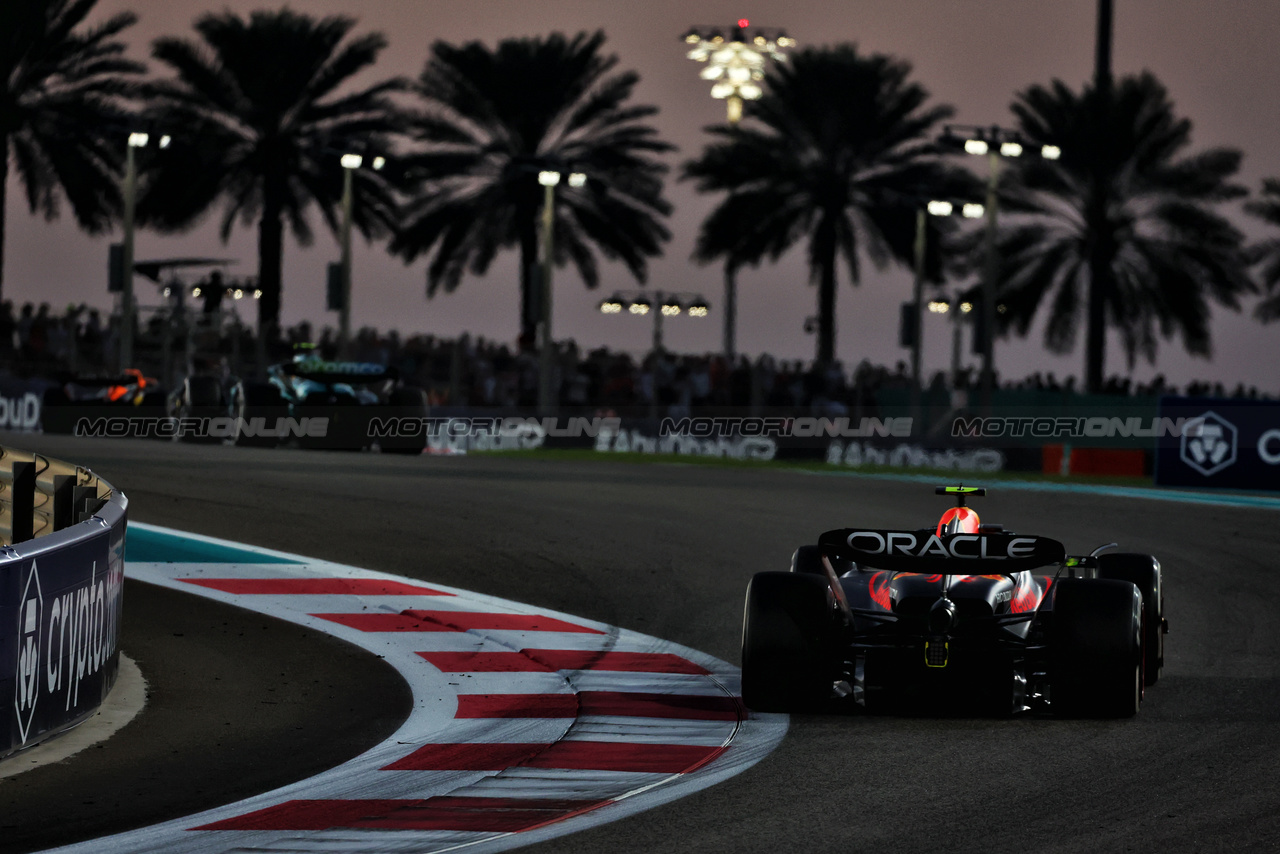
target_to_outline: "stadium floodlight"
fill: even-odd
[[[700,72],[701,78],[713,83],[711,94],[713,98],[727,101],[727,120],[734,125],[741,119],[743,100],[758,100],[764,94],[760,82],[764,77],[764,69],[769,61],[786,61],[784,49],[796,45],[794,40],[781,31],[766,31],[756,28],[753,36],[748,34],[750,23],[747,18],[738,19],[727,40],[718,29],[694,28],[683,36],[683,41],[692,47],[686,54],[689,59],[707,64]]]

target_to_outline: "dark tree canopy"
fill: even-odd
[[[818,284],[818,361],[834,360],[834,309],[838,259],[843,261],[853,285],[859,283],[863,255],[881,269],[892,262],[911,263],[917,211],[931,198],[966,197],[974,192],[972,175],[939,159],[932,137],[934,127],[953,112],[947,105],[928,105],[928,92],[911,78],[910,64],[883,54],[864,55],[849,45],[800,51],[770,69],[762,99],[748,103],[743,125],[709,128],[715,138],[698,159],[685,164],[684,177],[694,179],[699,191],[727,194],[702,224],[694,257],[701,262],[723,259],[731,268],[776,259],[798,243],[804,243],[812,282]]]
[[[1210,355],[1210,304],[1239,308],[1239,297],[1253,289],[1245,270],[1241,233],[1216,209],[1220,203],[1245,195],[1245,188],[1232,182],[1241,161],[1241,152],[1220,147],[1188,155],[1192,122],[1178,116],[1165,88],[1152,74],[1147,73],[1118,80],[1112,92],[1101,100],[1091,86],[1077,93],[1061,82],[1027,88],[1012,105],[1021,129],[1035,144],[1053,143],[1063,150],[1059,161],[1026,158],[1008,173],[1001,203],[1010,214],[1000,236],[1001,280],[1000,299],[1007,307],[1003,323],[1024,335],[1039,312],[1046,312],[1046,346],[1060,353],[1073,348],[1081,321],[1118,330],[1130,364],[1140,354],[1153,361],[1158,339],[1180,336],[1189,353]],[[1086,348],[1086,386],[1094,391],[1101,385],[1105,339],[1098,328],[1088,337],[1098,345]]]
[[[483,276],[500,250],[518,247],[521,254],[521,338],[531,340],[537,314],[535,301],[538,219],[545,195],[537,180],[539,170],[575,171],[589,176],[584,187],[557,186],[554,230],[555,264],[572,262],[589,288],[599,282],[597,252],[608,260],[621,260],[636,279],[644,282],[649,258],[658,255],[670,235],[662,221],[671,209],[662,195],[663,164],[654,156],[671,149],[644,120],[658,112],[655,107],[629,103],[639,76],[633,72],[614,73],[618,57],[602,53],[604,34],[598,33],[503,40],[494,49],[475,41],[459,46],[437,42],[415,87],[424,104],[412,127],[419,150],[407,159],[407,170],[418,185],[392,249],[407,260],[428,255],[427,294],[457,288],[466,272]]]
[[[343,180],[341,154],[386,152],[401,123],[400,113],[389,96],[408,85],[397,78],[353,91],[341,91],[352,77],[373,65],[387,41],[381,34],[352,35],[355,20],[338,16],[317,19],[285,9],[277,12],[255,11],[246,20],[230,12],[203,15],[194,23],[199,39],[160,38],[154,43],[153,56],[172,70],[174,78],[155,83],[150,118],[174,135],[174,143],[146,178],[138,214],[161,230],[184,230],[197,222],[221,200],[221,231],[224,241],[238,222],[259,229],[259,324],[267,333],[279,323],[284,225],[305,245],[313,238],[306,211],[314,203],[331,229],[338,230]],[[388,173],[361,168],[354,173],[353,225],[368,237],[390,232],[398,209]]]
[[[1280,319],[1280,237],[1269,237],[1247,248],[1249,262],[1255,266],[1266,296],[1255,308],[1255,315],[1264,322],[1269,323]],[[1265,179],[1259,198],[1245,204],[1246,211],[1271,226],[1280,227],[1280,178]]]
[[[133,13],[120,13],[95,26],[84,25],[97,0],[4,0],[0,5],[0,285],[3,279],[5,189],[10,165],[15,167],[29,210],[51,220],[59,217],[63,200],[69,203],[80,227],[94,234],[106,229],[121,207],[119,175],[127,138],[128,100],[137,95],[142,65],[124,58],[125,46],[117,37],[137,20]]]

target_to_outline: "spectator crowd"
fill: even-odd
[[[583,351],[572,341],[558,342],[553,380],[561,405],[627,411],[660,409],[664,415],[680,416],[708,407],[785,409],[829,416],[873,414],[884,393],[905,398],[913,384],[904,361],[892,369],[863,360],[850,371],[838,361],[826,367],[764,355],[730,361],[720,354],[687,355],[664,352],[640,356],[605,348]],[[539,360],[536,352],[466,334],[453,339],[420,333],[409,337],[363,328],[353,337],[348,358],[394,366],[407,383],[424,388],[435,406],[532,407],[537,403]],[[18,312],[8,301],[0,304],[0,368],[13,376],[54,378],[114,372],[119,335],[116,315],[105,319],[98,309],[74,305],[58,315],[47,305],[24,304]],[[154,316],[135,333],[135,362],[148,373],[158,374],[162,363],[181,376],[183,359],[217,363],[227,373],[250,373],[257,343],[250,328],[223,316],[194,315],[187,326]],[[317,338],[306,322],[288,329],[265,348],[271,361],[287,359],[295,344],[314,343],[327,360],[339,357],[334,331],[326,327]],[[974,368],[964,368],[950,383],[945,372],[933,374],[925,391],[928,399],[936,402],[976,388],[979,379]],[[1078,390],[1073,376],[1060,383],[1053,375],[1037,372],[1021,380],[1000,384],[1005,391],[1041,392],[1071,397]],[[1105,394],[1144,397],[1180,393],[1160,375],[1144,384],[1119,376],[1108,379]],[[1221,383],[1193,382],[1182,390],[1184,394],[1260,399],[1273,397],[1241,384],[1230,390]]]

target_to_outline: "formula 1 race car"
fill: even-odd
[[[126,369],[121,375],[103,376],[79,376],[67,378],[60,384],[49,386],[43,393],[41,405],[41,426],[45,433],[74,433],[84,418],[91,423],[105,419],[157,418],[164,415],[165,395],[157,380],[146,376],[137,369]]]
[[[428,411],[426,394],[420,389],[403,384],[394,368],[374,363],[324,360],[308,349],[296,354],[292,361],[269,367],[269,382],[237,381],[230,389],[228,407],[236,425],[235,442],[239,445],[274,445],[295,439],[301,448],[358,450],[376,443],[384,453],[420,454],[426,446],[426,433],[420,426]],[[192,407],[207,403],[201,396],[192,395]],[[403,421],[410,425],[403,432],[389,426]]]
[[[802,546],[793,554],[791,572],[760,572],[751,579],[746,596],[742,656],[742,696],[747,706],[758,711],[816,711],[850,706],[872,710],[955,709],[987,714],[1045,711],[1067,716],[1128,717],[1137,713],[1146,687],[1156,684],[1163,662],[1163,636],[1167,631],[1160,563],[1152,555],[1111,552],[1112,543],[1083,556],[1069,556],[1057,540],[1008,532],[998,525],[983,525],[965,499],[986,494],[984,489],[950,485],[935,490],[956,499],[935,527],[918,530],[837,529],[822,534],[816,545]]]

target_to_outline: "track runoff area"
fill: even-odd
[[[581,830],[651,808],[717,783],[749,768],[777,746],[786,732],[788,716],[751,713],[741,704],[739,669],[705,654],[653,637],[468,591],[133,522],[129,527],[125,574],[130,578],[218,600],[331,634],[388,661],[413,689],[414,709],[401,728],[382,744],[323,774],[271,792],[181,819],[55,850],[70,852],[378,852],[501,851]]]

